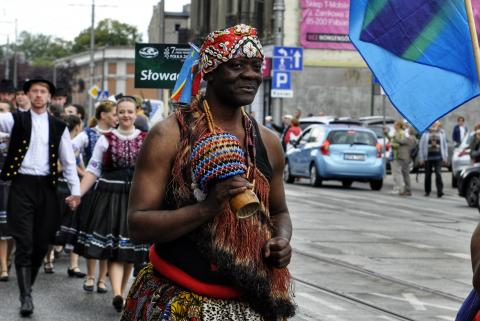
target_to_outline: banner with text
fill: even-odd
[[[349,12],[350,0],[301,0],[302,18],[300,32],[300,42],[302,47],[307,48],[329,49],[348,50],[355,50],[348,37],[349,27]]]
[[[135,88],[158,88],[173,89],[183,63],[189,54],[190,46],[187,44],[158,44],[136,43],[135,50]]]

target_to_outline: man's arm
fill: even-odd
[[[270,216],[272,221],[273,227],[272,239],[267,242],[264,247],[264,256],[271,264],[279,268],[287,266],[291,260],[292,250],[290,244],[292,233],[292,226],[286,202],[283,181],[284,157],[284,153],[278,138],[270,131],[262,126],[261,133],[273,171],[273,175],[270,185]]]
[[[173,210],[161,209],[164,199],[167,185],[170,179],[173,164],[176,160],[178,144],[180,139],[180,131],[175,117],[172,116],[158,123],[153,127],[144,142],[138,158],[129,198],[128,217],[129,232],[132,238],[140,243],[155,242],[164,242],[176,239],[190,232],[214,217],[227,203],[231,197],[246,190],[249,185],[248,180],[238,176],[215,183],[204,201]]]
[[[473,284],[474,288],[478,291],[480,291],[480,224],[478,224],[473,234],[471,240],[471,259],[473,274]]]

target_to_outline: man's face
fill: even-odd
[[[80,117],[80,113],[79,115],[77,108],[75,107],[76,106],[70,105],[64,108],[64,110],[65,114],[68,115],[74,115]]]
[[[15,96],[15,93],[13,92],[0,92],[0,100],[3,100],[12,102]]]
[[[23,108],[28,107],[30,104],[30,102],[26,94],[22,91],[17,91],[15,97],[16,106]]]
[[[67,97],[65,96],[54,96],[52,99],[52,104],[56,104],[62,106],[64,106],[65,105],[67,101]]]
[[[247,105],[253,102],[257,91],[262,81],[262,76],[261,72],[262,64],[262,60],[257,58],[250,59],[248,58],[236,58],[220,65],[212,72],[206,75],[206,79],[208,83],[207,91],[209,89],[213,90],[223,104],[233,107],[238,107]]]
[[[33,84],[32,84],[28,92],[27,91],[27,95],[31,103],[32,108],[33,108],[37,109],[46,107],[49,102],[51,98],[51,96],[47,85],[42,83],[35,83]]]
[[[464,119],[460,118],[458,121],[458,124],[461,126],[465,125],[464,124]]]

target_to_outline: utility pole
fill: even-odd
[[[9,79],[9,72],[10,74],[9,65],[9,45],[10,47],[9,40],[9,35],[7,35],[7,43],[5,57],[5,79]]]
[[[285,9],[284,0],[274,0],[273,7],[273,11],[274,19],[273,23],[274,33],[273,32],[274,38],[274,45],[279,46],[283,46],[283,38],[284,34],[283,29],[284,21],[284,13]],[[271,110],[274,123],[281,124],[283,111],[282,98],[272,98],[272,106]]]
[[[94,79],[94,64],[95,42],[95,0],[92,0],[91,15],[91,25],[90,46],[90,61],[89,66],[90,70],[89,85],[89,89],[93,87]],[[88,105],[89,115],[93,115],[93,98],[88,95]]]
[[[17,88],[18,80],[17,61],[17,19],[14,20],[15,26],[15,32],[14,47],[14,51],[13,70],[13,83],[15,88]]]

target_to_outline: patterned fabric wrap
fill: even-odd
[[[237,137],[228,133],[211,133],[203,136],[194,144],[190,158],[192,166],[192,177],[202,192],[207,193],[210,183],[238,175],[245,174],[247,170],[245,156]]]
[[[140,272],[130,290],[122,316],[120,321],[222,321],[226,320],[233,321],[265,321],[262,317],[254,311],[245,303],[240,301],[215,299],[204,297],[179,287],[166,279],[155,275],[153,268],[150,264]]]
[[[256,28],[243,24],[239,24],[224,30],[215,31],[207,35],[200,51],[201,57],[201,69],[204,74],[211,72],[221,64],[235,58],[243,57],[250,58],[258,58],[263,60],[264,55],[262,46],[257,36]]]
[[[141,132],[138,136],[132,139],[122,139],[116,135],[112,132],[103,134],[108,139],[109,146],[107,152],[104,153],[103,165],[101,166],[105,169],[134,168],[136,163],[137,158],[142,144],[146,136],[146,132]]]

